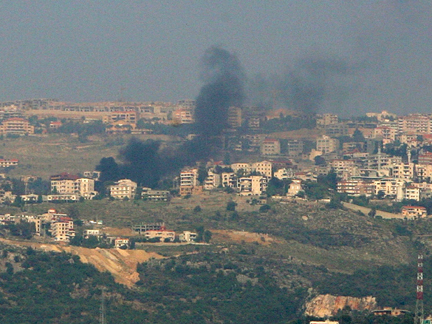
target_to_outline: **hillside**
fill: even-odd
[[[52,244],[44,244],[32,242],[23,242],[0,239],[0,242],[10,245],[25,247],[30,247],[37,250],[48,252],[67,253],[78,256],[83,263],[91,263],[99,272],[109,272],[117,283],[132,287],[140,279],[136,270],[137,264],[145,262],[152,258],[158,259],[163,257],[156,253],[148,253],[143,250],[100,249],[91,249],[74,246],[64,246]]]

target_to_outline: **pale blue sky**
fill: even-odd
[[[196,97],[200,88],[199,71],[200,58],[206,49],[213,45],[220,45],[237,55],[249,77],[253,78],[256,74],[273,75],[294,67],[297,60],[308,55],[343,58],[355,66],[356,70],[347,82],[348,94],[335,105],[325,106],[325,110],[339,112],[362,112],[386,109],[399,113],[406,111],[431,112],[432,96],[431,92],[432,78],[432,25],[430,21],[432,2],[416,0],[383,0],[379,1],[355,0],[248,1],[221,0],[217,1],[169,0],[152,1],[112,0],[13,0],[0,3],[1,40],[0,45],[0,101],[20,99],[50,97],[71,101],[89,101],[112,100],[119,98],[120,88],[125,88],[123,98],[132,101],[161,100],[174,102],[179,99]]]

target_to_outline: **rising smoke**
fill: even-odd
[[[289,68],[285,69],[285,73],[269,76],[259,75],[249,81],[249,92],[253,92],[250,97],[252,105],[256,105],[269,109],[284,108],[299,112],[305,115],[313,115],[322,110],[326,110],[329,106],[336,109],[347,98],[352,86],[350,79],[356,69],[353,64],[343,59],[335,57],[316,55],[308,55],[297,61],[293,68]]]
[[[241,106],[245,97],[244,90],[245,75],[239,61],[235,55],[219,47],[212,47],[205,51],[202,61],[202,68],[201,77],[204,82],[196,101],[196,121],[195,125],[197,136],[192,140],[186,142],[178,148],[161,148],[160,142],[152,141],[142,141],[132,138],[125,147],[120,150],[119,155],[122,165],[117,165],[110,160],[103,159],[96,169],[102,169],[108,174],[117,174],[117,179],[105,179],[109,180],[117,180],[121,177],[132,179],[141,185],[153,187],[167,174],[175,172],[187,165],[193,165],[196,161],[206,160],[213,155],[217,154],[220,147],[222,130],[227,126],[228,107],[233,106]],[[119,170],[111,173],[111,169]]]
[[[197,131],[202,137],[219,136],[227,125],[227,115],[229,106],[242,106],[245,95],[244,88],[245,74],[237,57],[226,50],[219,47],[210,47],[205,53],[202,62],[202,70],[201,77],[205,84],[201,89],[196,101],[197,106],[195,111]]]

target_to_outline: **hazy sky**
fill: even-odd
[[[196,97],[202,84],[199,78],[200,59],[206,49],[213,45],[219,45],[237,54],[249,78],[253,79],[258,73],[267,77],[280,74],[295,67],[297,61],[312,54],[316,57],[333,57],[345,60],[352,68],[350,75],[336,81],[346,87],[342,95],[324,110],[347,114],[386,109],[398,113],[414,111],[429,112],[432,102],[432,20],[432,2],[411,0],[342,0],[338,1],[312,0],[235,1],[177,0],[173,1],[91,0],[15,0],[0,2],[1,37],[0,50],[1,73],[0,84],[0,101],[31,98],[56,98],[69,101],[94,101],[119,99],[121,87],[124,99],[132,101],[158,100],[175,102],[179,99]]]

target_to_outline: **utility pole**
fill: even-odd
[[[424,322],[424,315],[423,294],[423,255],[419,253],[418,257],[418,261],[417,282],[416,304],[415,315],[414,324],[423,324]]]
[[[106,317],[105,300],[105,287],[103,287],[101,293],[101,300],[100,311],[100,315],[99,320],[100,324],[106,324]]]

